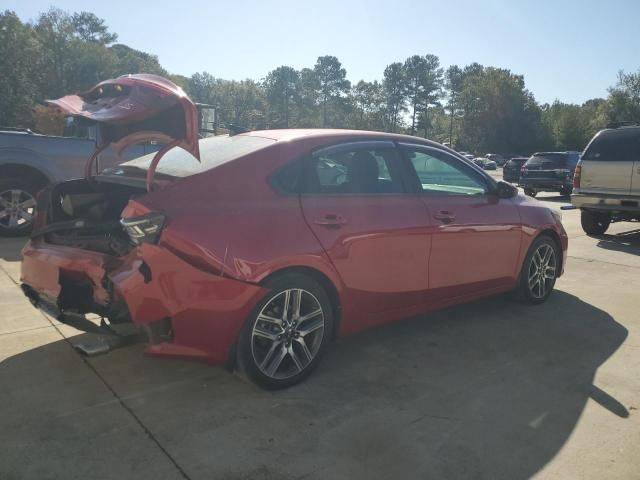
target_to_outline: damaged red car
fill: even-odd
[[[163,78],[137,74],[103,82],[89,91],[52,102],[64,111],[99,123],[103,145],[121,151],[131,144],[153,140],[165,145],[159,152],[100,171],[98,151],[87,164],[86,177],[56,184],[39,193],[35,229],[23,251],[22,288],[31,301],[63,322],[100,335],[100,341],[78,346],[89,354],[103,352],[141,334],[148,343],[146,353],[159,356],[195,359],[243,370],[250,379],[266,388],[281,388],[299,382],[313,370],[332,339],[403,318],[510,290],[529,303],[541,303],[549,297],[566,260],[567,238],[559,213],[517,193],[515,187],[495,180],[451,150],[439,144],[409,136],[372,132],[316,129],[259,131],[199,139],[195,107],[181,89]],[[100,322],[87,320],[89,314],[99,314]]]

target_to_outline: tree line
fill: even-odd
[[[537,150],[582,150],[594,133],[612,123],[640,123],[640,73],[619,73],[618,82],[608,90],[608,97],[591,99],[580,105],[556,101],[552,104],[540,104],[526,87],[524,77],[506,69],[474,63],[463,67],[452,65],[445,69],[435,54],[416,55],[386,66],[380,80],[349,82],[346,70],[336,56],[319,56],[315,63],[299,70],[285,65],[276,68],[258,80],[226,80],[204,71],[187,77],[166,72],[154,55],[117,43],[117,34],[110,31],[104,20],[89,12],[70,13],[53,7],[32,21],[24,22],[11,10],[0,14],[0,125],[47,130],[47,109],[42,107],[42,101],[85,89],[102,80],[129,73],[151,73],[166,76],[184,88],[194,101],[216,105],[221,125],[233,124],[252,129],[321,127],[363,129],[405,133],[451,143],[454,148],[478,153],[529,154]]]

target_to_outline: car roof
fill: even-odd
[[[301,140],[307,138],[324,138],[332,140],[352,140],[356,139],[385,140],[410,143],[418,143],[442,149],[450,150],[441,144],[430,140],[418,137],[407,135],[391,133],[360,130],[336,129],[326,129],[317,128],[313,129],[285,129],[259,130],[238,134],[244,136],[254,136],[267,138],[278,141],[290,141]]]

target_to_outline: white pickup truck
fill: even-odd
[[[606,129],[597,133],[585,149],[577,166],[574,176],[574,190],[572,196],[572,204],[581,210],[581,223],[586,234],[604,234],[611,223],[621,221],[640,221],[640,126],[625,126],[617,128]]]

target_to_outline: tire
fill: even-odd
[[[18,237],[28,235],[32,229],[35,217],[36,197],[37,193],[42,187],[36,183],[27,179],[12,178],[0,181],[0,237]]]
[[[569,186],[570,187],[565,187],[560,190],[560,194],[563,196],[570,196],[573,190],[573,188]]]
[[[537,193],[539,193],[535,190],[530,188],[524,188],[524,191],[525,195],[532,197],[536,197]]]
[[[242,373],[260,387],[270,390],[286,388],[302,381],[316,368],[332,336],[334,324],[333,310],[330,300],[323,288],[312,278],[297,273],[278,276],[266,282],[265,287],[270,290],[265,297],[252,312],[246,322],[238,342],[237,355],[237,364]],[[288,299],[287,313],[283,317],[284,305]],[[296,297],[301,299],[296,313]]]
[[[611,222],[611,216],[606,213],[587,211],[589,210],[581,210],[581,224],[584,231],[587,235],[601,235],[606,232]]]
[[[516,298],[524,303],[531,304],[539,304],[544,302],[552,293],[560,266],[560,253],[559,248],[554,239],[547,235],[541,235],[533,241],[526,256],[521,270],[519,282],[516,292]]]

